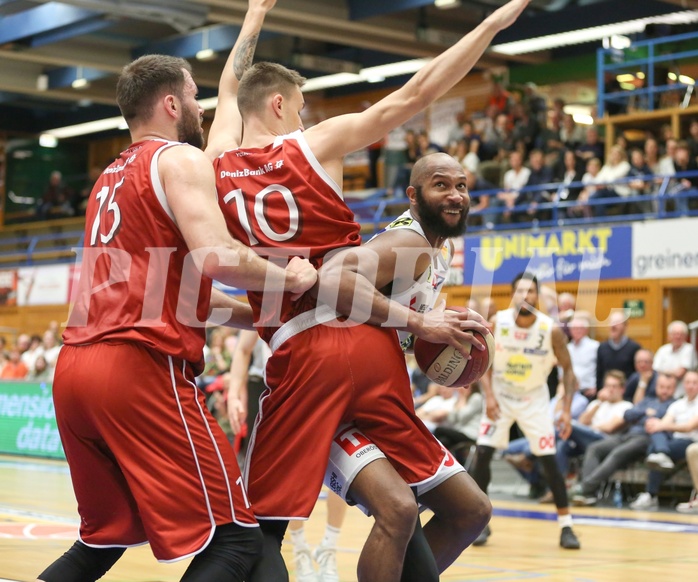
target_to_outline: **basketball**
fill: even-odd
[[[429,379],[437,384],[449,387],[462,387],[473,383],[480,379],[490,367],[494,356],[494,340],[491,332],[483,335],[478,332],[472,332],[478,340],[486,344],[487,350],[471,349],[471,359],[467,360],[453,347],[445,343],[435,344],[417,337],[414,344],[414,356],[420,368]],[[463,308],[446,308],[452,311],[463,311]],[[472,346],[465,345],[466,349],[470,350]]]

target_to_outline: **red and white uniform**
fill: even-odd
[[[307,518],[315,505],[337,429],[344,423],[352,423],[385,454],[407,483],[424,486],[434,480],[440,468],[450,461],[446,453],[414,413],[408,375],[396,333],[391,329],[367,325],[339,325],[334,310],[316,306],[308,294],[295,303],[284,295],[279,318],[279,304],[258,293],[249,293],[261,335],[274,350],[266,368],[267,391],[263,394],[248,453],[245,478],[255,515],[261,519]],[[300,131],[280,138],[265,148],[226,151],[215,163],[220,204],[232,234],[265,257],[303,255],[319,266],[330,251],[360,244],[359,226],[342,198],[341,190],[319,164]]]
[[[552,318],[538,312],[535,321],[529,328],[516,326],[514,308],[497,312],[495,322],[495,353],[492,369],[492,390],[500,409],[500,416],[495,422],[483,415],[477,444],[497,448],[505,448],[509,441],[509,431],[512,424],[516,421],[528,440],[534,455],[549,455],[555,453],[555,432],[553,420],[550,413],[550,395],[546,380],[556,361],[552,344],[552,332],[555,324]]]
[[[175,222],[158,175],[157,163],[160,152],[179,143],[152,140],[132,144],[97,180],[88,203],[81,275],[57,365],[53,389],[58,425],[70,467],[81,518],[80,539],[94,547],[129,546],[149,542],[156,557],[164,562],[184,558],[205,549],[217,525],[234,522],[244,526],[257,526],[246,499],[238,464],[226,437],[205,406],[203,395],[193,382],[201,367],[205,320],[209,309],[211,283],[187,259],[188,248]]]

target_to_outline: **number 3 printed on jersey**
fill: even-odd
[[[115,236],[121,224],[121,214],[120,209],[115,200],[117,190],[123,185],[124,177],[114,186],[105,186],[97,193],[96,197],[99,202],[99,208],[91,229],[90,246],[96,246],[98,234],[99,240],[102,244],[108,244]],[[107,228],[111,221],[111,229],[104,235],[103,230]]]
[[[300,220],[299,209],[291,191],[287,188],[278,184],[274,184],[265,188],[254,196],[254,218],[258,226],[258,230],[269,239],[276,242],[283,242],[291,240],[298,233]],[[267,219],[267,215],[265,211],[268,207],[268,196],[275,193],[280,194],[287,207],[288,215],[288,229],[284,232],[277,232],[272,228]],[[250,246],[259,244],[259,240],[254,235],[251,221],[245,204],[244,195],[241,189],[236,189],[225,195],[223,200],[227,204],[234,202],[238,215],[240,223],[248,236]]]

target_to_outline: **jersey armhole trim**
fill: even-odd
[[[153,155],[150,166],[150,179],[153,190],[160,205],[166,214],[168,215],[175,225],[177,225],[176,218],[169,205],[164,188],[160,179],[158,168],[158,162],[160,154],[167,148],[177,145],[181,145],[180,142],[167,142],[157,150]]]
[[[337,184],[317,159],[308,144],[302,131],[298,130],[286,136],[277,137],[274,143],[275,146],[285,139],[294,139],[298,143],[301,150],[307,160],[316,173],[337,195],[342,200],[344,200],[341,187]]]

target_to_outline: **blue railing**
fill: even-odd
[[[608,103],[627,103],[631,97],[639,99],[641,109],[651,111],[655,109],[655,96],[671,91],[682,91],[681,106],[686,107],[694,89],[694,84],[681,82],[678,67],[679,61],[695,60],[698,55],[698,48],[693,49],[691,41],[698,41],[698,31],[643,41],[633,41],[629,49],[598,49],[597,54],[597,117],[604,117]],[[630,73],[635,75],[639,72],[644,75],[644,87],[627,90],[611,92],[605,92],[606,74]],[[674,84],[667,84],[667,78],[657,78],[656,65],[672,65],[676,79]],[[675,43],[683,43],[679,48],[666,46]],[[645,55],[635,58],[634,53],[645,53]]]
[[[561,200],[560,196],[564,190],[581,190],[588,185],[581,182],[555,183],[523,188],[517,192],[533,194],[549,192],[553,201],[537,204],[535,217],[521,222],[504,222],[503,215],[507,212],[513,215],[525,213],[530,209],[529,203],[508,208],[492,205],[481,212],[471,213],[471,217],[482,217],[480,224],[471,219],[468,232],[494,230],[518,230],[542,227],[555,227],[580,224],[611,222],[627,222],[650,219],[660,219],[698,215],[698,188],[692,187],[679,192],[673,192],[672,187],[679,179],[698,179],[698,170],[667,176],[651,175],[621,179],[607,184],[593,184],[598,188],[622,186],[632,182],[642,181],[652,192],[638,195],[593,199],[583,203],[591,209],[591,214],[599,214],[601,209],[616,209],[613,214],[601,212],[606,216],[580,217],[570,217],[567,210],[580,204],[576,201]],[[399,216],[409,204],[407,198],[375,198],[367,201],[349,203],[357,221],[363,226],[363,235],[370,236]],[[469,192],[472,198],[495,197],[504,188]],[[619,205],[623,205],[631,210],[616,212]],[[637,211],[637,205],[652,208],[646,211]],[[686,200],[685,209],[677,202]],[[691,200],[695,201],[695,208],[691,208]]]
[[[74,261],[73,248],[83,246],[84,230],[76,230],[57,233],[44,233],[0,238],[0,266],[5,267],[21,266],[48,262],[55,263]]]

